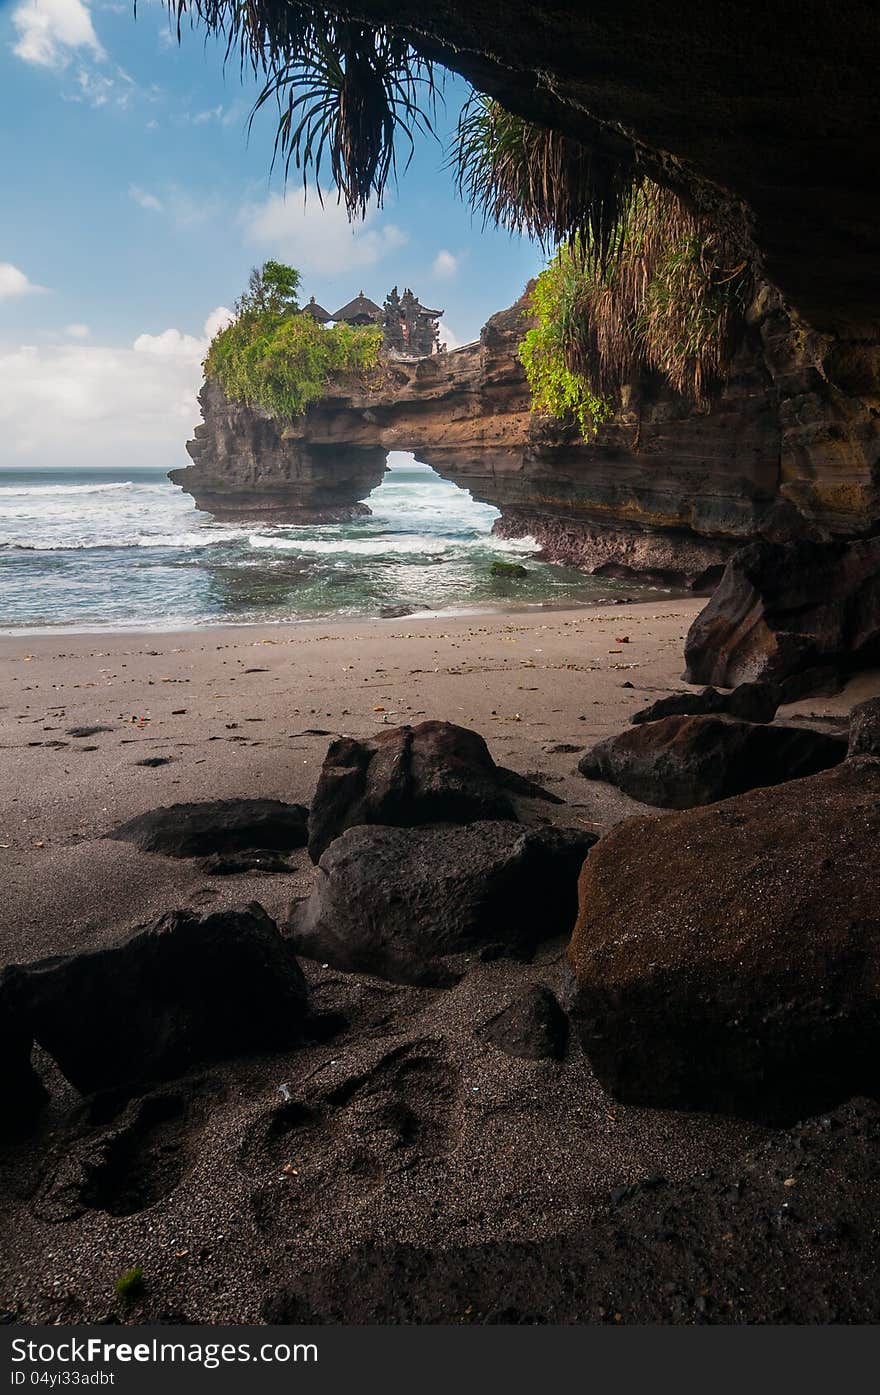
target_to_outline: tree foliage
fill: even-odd
[[[386,186],[396,173],[398,148],[401,144],[411,158],[414,131],[431,131],[436,89],[435,66],[392,26],[373,26],[335,14],[324,7],[282,0],[166,0],[179,31],[186,14],[226,40],[227,58],[237,50],[241,66],[266,79],[251,116],[271,102],[279,109],[274,151],[288,174],[291,164],[302,171],[304,186],[311,174],[321,196],[321,168],[327,170],[350,216],[364,216],[373,198],[381,205]]]
[[[296,298],[300,280],[298,271],[273,261],[251,275],[249,289],[237,303],[237,318],[214,337],[205,360],[206,377],[217,382],[231,400],[262,409],[281,421],[301,416],[311,402],[324,395],[335,382],[364,377],[377,365],[382,336],[379,327],[355,327],[340,323],[327,329],[307,313],[299,313]]]
[[[259,268],[253,268],[250,274],[248,288],[236,302],[236,312],[239,317],[250,312],[267,313],[279,315],[299,312],[298,295],[301,285],[301,277],[299,271],[275,260],[269,260]]]

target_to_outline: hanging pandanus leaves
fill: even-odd
[[[334,17],[322,9],[270,0],[168,0],[179,27],[185,14],[200,19],[211,31],[225,35],[227,60],[237,49],[241,65],[267,77],[251,115],[251,121],[266,104],[277,105],[278,115],[273,163],[280,158],[287,176],[292,165],[302,172],[304,187],[312,177],[321,197],[321,171],[328,175],[350,215],[364,216],[371,201],[381,204],[388,182],[397,175],[398,146],[403,146],[411,160],[416,131],[432,133],[437,84],[434,66],[388,27],[373,27]]]
[[[634,161],[621,161],[568,136],[537,125],[507,111],[496,100],[475,91],[461,112],[450,162],[456,171],[459,194],[489,223],[538,239],[546,248],[565,242],[586,251],[603,263],[608,257],[640,176]]]

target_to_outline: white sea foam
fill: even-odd
[[[391,470],[370,497],[371,515],[345,523],[316,526],[222,525],[195,510],[192,499],[156,472],[132,479],[104,480],[95,472],[72,474],[69,484],[62,471],[22,471],[0,476],[0,626],[147,627],[181,624],[367,617],[390,605],[411,606],[418,615],[450,610],[466,614],[515,600],[520,604],[578,598],[583,591],[601,590],[603,583],[574,580],[537,561],[527,563],[528,578],[513,580],[492,577],[491,559],[506,555],[527,557],[538,549],[534,539],[501,539],[490,534],[499,512],[410,460]]]

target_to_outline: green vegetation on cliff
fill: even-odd
[[[611,414],[622,387],[646,373],[660,375],[673,389],[698,406],[704,406],[727,375],[739,334],[750,281],[747,267],[712,229],[701,223],[671,194],[646,181],[631,195],[628,208],[604,259],[580,239],[562,245],[534,285],[529,308],[535,322],[525,335],[519,350],[532,391],[533,410],[576,421],[583,435],[590,436]]]
[[[236,304],[236,319],[213,338],[204,364],[206,377],[217,382],[231,400],[264,410],[280,420],[290,420],[302,414],[311,402],[324,395],[336,383],[363,376],[377,366],[382,333],[378,327],[359,328],[340,323],[326,329],[309,314],[300,312],[296,298],[300,283],[299,272],[280,263],[270,262],[252,273],[248,290]]]

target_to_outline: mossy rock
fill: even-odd
[[[528,570],[521,564],[496,560],[492,562],[490,572],[491,576],[521,578],[529,575]]]

